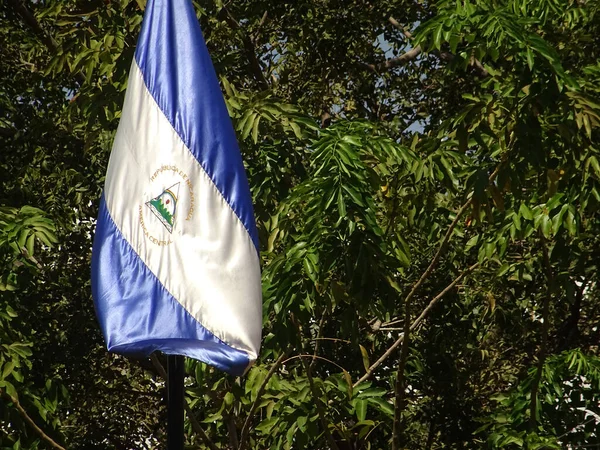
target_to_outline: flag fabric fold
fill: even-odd
[[[256,359],[261,339],[262,309],[258,241],[249,189],[236,138],[194,10],[190,0],[149,0],[130,73],[124,106],[109,162],[92,251],[92,291],[97,315],[109,350],[117,353],[147,355],[155,351],[192,357],[233,374],[242,374]]]

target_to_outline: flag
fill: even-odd
[[[249,188],[236,138],[191,0],[148,0],[142,27],[131,68],[123,109],[109,161],[92,251],[92,291],[97,316],[109,351],[124,354],[147,355],[155,351],[192,357],[232,374],[240,375],[256,360],[261,338],[262,310],[258,241]]]

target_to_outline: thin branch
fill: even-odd
[[[529,421],[529,430],[533,431],[537,424],[537,404],[539,387],[547,354],[547,345],[549,329],[549,306],[554,288],[554,276],[549,258],[546,240],[542,232],[540,230],[540,240],[542,248],[543,262],[547,279],[547,289],[542,308],[542,318],[543,322],[542,327],[541,343],[536,372],[532,383],[531,392],[530,418]]]
[[[569,434],[570,433],[581,427],[583,427],[589,423],[593,421],[597,421],[598,419],[594,416],[592,416],[592,417],[584,422],[574,426],[564,433],[556,438],[557,442],[558,441]]]
[[[324,340],[326,340],[336,342],[340,342],[348,344],[351,344],[351,341],[337,338],[323,337],[319,337],[311,339],[311,341]]]
[[[402,433],[402,414],[404,410],[404,406],[406,391],[404,386],[405,378],[404,373],[408,357],[408,351],[410,342],[411,306],[411,302],[408,298],[405,302],[404,321],[404,328],[402,346],[398,365],[394,390],[395,395],[393,424],[392,443],[392,450],[399,450]]]
[[[204,431],[201,425],[198,421],[195,415],[186,400],[184,407],[192,426],[192,428],[201,438],[208,447],[212,450],[219,450]]]
[[[245,448],[248,437],[250,427],[250,423],[265,390],[267,384],[270,379],[279,368],[287,357],[291,351],[290,347],[286,352],[282,353],[272,366],[266,376],[258,390],[254,401],[243,425],[238,450],[244,450]]]
[[[428,314],[435,304],[448,292],[453,288],[467,275],[480,266],[480,263],[478,262],[469,267],[468,269],[463,272],[450,284],[441,292],[437,296],[433,298],[427,306],[415,320],[411,326],[410,331],[414,331],[420,324]]]
[[[295,359],[312,358],[310,359],[315,358],[319,360],[327,362],[335,366],[344,372],[348,372],[342,366],[326,358],[309,354],[298,354],[300,355],[295,355],[285,360],[282,364],[286,364],[286,363]]]
[[[253,43],[257,39],[261,29],[265,23],[267,19],[268,15],[268,11],[265,11],[257,27],[253,36],[252,35],[252,39]]]
[[[475,68],[477,73],[483,78],[488,76],[490,74],[487,70],[479,60],[475,58],[472,58],[471,62],[471,66]]]
[[[462,273],[437,295],[432,299],[428,305],[413,322],[410,327],[411,332],[417,328],[425,318],[433,307],[440,299],[460,282],[461,282],[463,278],[480,265],[478,263],[471,266]],[[393,352],[403,341],[404,335],[402,334],[386,351],[377,361],[370,366],[366,372],[353,386],[354,387],[366,380],[373,374],[374,370],[390,356]]]
[[[389,22],[395,27],[401,30],[403,30],[403,28],[401,25],[394,17],[390,16],[388,19]]]
[[[219,450],[204,431],[201,426],[188,404],[187,399],[184,402],[184,407],[192,426],[192,428],[201,438],[204,443],[212,450]],[[150,357],[153,365],[158,372],[161,377],[166,381],[168,380],[167,373],[154,352]]]
[[[322,336],[323,329],[327,314],[327,307],[323,312],[323,313],[318,326],[317,335],[315,344],[315,348],[313,354],[313,358],[309,366],[312,371],[312,369],[316,361],[318,352],[320,345],[320,339]]]
[[[406,389],[405,388],[405,369],[408,357],[411,333],[419,324],[441,297],[449,291],[469,273],[480,264],[476,263],[460,274],[456,279],[431,301],[411,326],[410,319],[411,319],[410,302],[407,301],[405,305],[405,314],[403,338],[400,358],[397,371],[395,389],[394,418],[393,423],[392,450],[399,450],[403,433],[403,425],[402,416],[405,406]]]
[[[243,29],[239,22],[231,14],[227,7],[223,7],[220,13],[225,21],[229,24],[231,28],[239,31],[241,36],[250,66],[254,77],[261,87],[263,89],[268,89],[269,86],[261,67],[260,63],[256,55],[256,50],[254,41]],[[266,16],[262,17],[266,20]]]
[[[330,431],[325,416],[325,412],[320,398],[320,394],[318,389],[314,382],[312,375],[312,363],[310,364],[302,358],[302,362],[305,368],[310,387],[315,403],[321,424],[323,428],[326,437],[332,450],[339,450],[339,448]]]
[[[378,73],[382,71],[391,69],[398,66],[403,65],[407,63],[416,59],[422,52],[421,46],[419,45],[407,51],[401,55],[397,57],[389,59],[381,63],[377,64],[371,64],[365,63],[365,66],[372,70],[374,72]]]
[[[379,64],[365,64],[368,68],[377,73],[386,70],[405,64],[415,59],[422,51],[422,50],[419,44],[398,57],[389,59]],[[482,78],[488,77],[489,73],[480,61],[473,57],[470,59],[470,65],[478,76]],[[411,32],[405,29],[395,18],[390,16],[388,20],[395,28],[399,29],[408,40],[412,40],[413,36]],[[449,62],[453,60],[455,56],[448,52],[434,52],[441,60]]]
[[[384,322],[386,323],[381,324],[381,327],[389,327],[398,324],[402,322],[402,319],[397,319],[395,318],[389,322]]]
[[[315,404],[321,425],[323,428],[323,432],[329,444],[330,450],[340,450],[329,429],[324,408],[320,398],[321,396],[312,376],[312,370],[315,359],[326,359],[313,354],[311,365],[301,356],[305,355],[298,355],[300,358],[305,369],[310,388]],[[297,329],[301,342],[305,339],[304,338],[300,324],[296,321],[293,314],[291,318]],[[341,367],[331,361],[330,362],[341,368]]]
[[[394,27],[402,31],[402,32],[407,39],[412,39],[412,33],[404,28],[394,17],[390,16],[388,20]]]
[[[446,247],[459,220],[462,215],[472,203],[472,197],[470,197],[461,207],[456,214],[455,218],[449,227],[438,250],[434,256],[428,268],[414,285],[404,301],[405,303],[410,301],[419,287],[420,287],[433,271]],[[392,345],[375,363],[368,368],[365,374],[353,385],[355,386],[369,378],[377,367],[390,356],[393,351],[404,341],[404,335],[401,335]],[[503,163],[500,163],[490,175],[488,179],[490,183],[494,181],[498,174]]]
[[[50,36],[44,31],[35,17],[27,7],[23,4],[21,0],[8,0],[18,14],[29,27],[33,30],[35,34],[46,47],[53,52],[55,52],[58,46],[54,39]]]
[[[222,417],[226,420],[226,424],[229,436],[229,440],[231,449],[235,449],[239,447],[239,443],[237,435],[237,429],[235,421],[235,416],[232,414],[226,414]]]
[[[34,15],[23,3],[21,0],[8,0],[9,2],[17,13],[22,19],[33,31],[40,41],[50,50],[52,54],[56,53],[58,46],[57,42],[43,29]],[[82,84],[85,82],[85,78],[81,72],[75,74],[76,81]]]
[[[17,398],[12,396],[0,389],[0,395],[8,400],[13,403],[17,410],[23,418],[38,435],[52,447],[59,450],[67,450],[63,447],[57,443],[42,430],[32,419],[21,405]]]

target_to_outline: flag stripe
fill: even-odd
[[[147,88],[173,127],[243,224],[250,236],[258,253],[259,246],[250,193],[235,135],[203,37],[191,2],[187,0],[148,0],[144,22],[135,55],[136,60],[142,72]],[[203,80],[202,85],[198,86],[198,80]]]
[[[102,277],[95,277],[92,284],[96,310],[106,341],[109,351],[147,355],[157,349],[169,354],[180,354],[201,360],[218,368],[238,375],[242,374],[250,362],[246,352],[232,348],[217,338],[197,321],[181,306],[143,262],[123,237],[110,216],[103,195],[100,205],[99,218],[94,241],[94,250],[92,254],[92,274],[102,271]]]
[[[108,210],[119,230],[150,270],[181,305],[209,331],[232,347],[247,352],[251,360],[255,359],[260,342],[262,319],[260,272],[258,254],[245,228],[220,194],[211,180],[175,131],[146,88],[140,69],[134,60],[131,68],[126,98],[105,181],[105,198]],[[185,194],[193,199],[192,204],[180,204],[175,226],[170,234],[146,204],[173,184],[173,177],[180,180],[181,197]]]

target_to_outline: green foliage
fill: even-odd
[[[241,146],[254,200],[263,262],[264,336],[260,359],[244,378],[234,379],[196,361],[187,361],[187,397],[193,413],[218,448],[235,448],[247,436],[246,448],[391,448],[396,414],[401,448],[581,448],[600,444],[599,312],[600,208],[600,22],[597,2],[561,0],[339,2],[253,0],[244,2],[194,2]],[[95,321],[89,285],[89,258],[97,205],[113,135],[117,125],[144,6],[144,1],[23,1],[29,16],[12,0],[0,6],[0,149],[0,448],[48,448],[48,442],[31,427],[13,399],[48,436],[71,449],[163,448],[164,432],[163,383],[147,363],[107,354]],[[407,308],[413,325],[404,369],[405,403],[396,404],[399,344]],[[187,441],[193,448],[208,448],[188,420]]]
[[[528,416],[527,408],[532,383],[536,373],[532,369],[514,390],[506,394],[498,394],[492,398],[499,405],[485,421],[485,425],[478,431],[490,430],[488,439],[492,448],[563,448],[567,443],[576,448],[584,445],[597,436],[598,424],[595,416],[600,399],[600,359],[595,356],[587,356],[577,349],[555,355],[547,360],[544,365],[539,400],[540,407],[538,419],[542,424],[535,430],[526,433],[525,427]],[[548,437],[548,430],[552,432]]]

